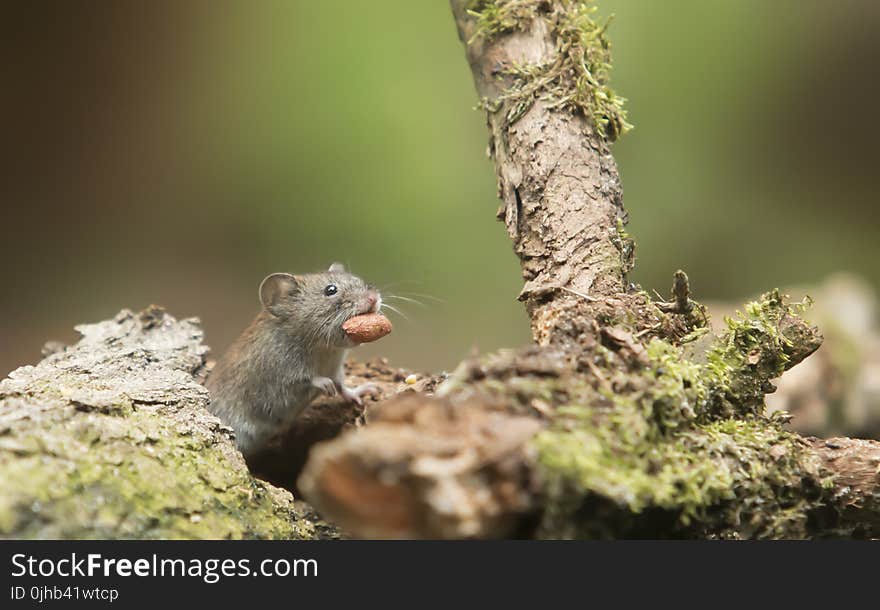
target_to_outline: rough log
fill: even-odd
[[[126,309],[111,320],[76,327],[83,337],[75,346],[50,346],[51,353],[38,365],[21,367],[0,383],[0,538],[261,538],[306,539],[338,535],[333,528],[307,515],[288,492],[253,478],[231,439],[231,431],[205,410],[209,393],[198,383],[205,370],[206,348],[196,319],[176,320],[155,306],[136,315]]]
[[[822,461],[825,468],[834,474],[834,488],[835,500],[842,506],[841,510],[844,518],[856,528],[860,534],[873,538],[880,537],[880,442],[859,439],[841,438],[822,439],[810,438],[809,442]]]
[[[369,425],[314,448],[299,484],[315,507],[356,535],[390,537],[626,537],[797,538],[823,536],[878,537],[878,442],[804,439],[783,429],[784,416],[765,416],[764,395],[775,390],[771,381],[818,349],[822,338],[777,291],[766,294],[713,334],[705,309],[690,299],[686,274],[676,273],[669,302],[656,302],[624,278],[633,261],[616,168],[606,143],[619,133],[622,120],[603,71],[608,45],[588,6],[569,0],[451,0],[452,10],[487,117],[502,206],[500,211],[522,265],[525,284],[521,297],[530,315],[536,347],[483,356],[464,363],[437,391],[437,395],[392,399],[371,409]]]

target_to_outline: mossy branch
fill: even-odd
[[[546,0],[495,0],[478,2],[466,12],[476,20],[476,28],[467,43],[472,44],[481,38],[488,40],[509,32],[527,30],[535,19],[544,19],[556,51],[549,60],[541,63],[517,63],[498,67],[496,77],[509,84],[505,90],[493,98],[482,98],[481,107],[492,113],[503,112],[508,126],[516,122],[538,100],[545,102],[549,108],[564,109],[582,113],[589,118],[599,133],[609,141],[614,141],[633,127],[626,119],[625,100],[610,87],[611,57],[611,43],[606,33],[612,18],[600,22],[595,19],[597,8],[588,2],[565,0],[550,2]]]

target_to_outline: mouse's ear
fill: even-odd
[[[331,273],[345,273],[345,268],[343,264],[338,262],[334,262],[329,268],[328,271]]]
[[[281,316],[284,312],[282,305],[284,299],[297,293],[300,288],[299,280],[292,275],[287,273],[273,273],[265,278],[260,285],[259,292],[261,302],[265,310],[277,317]]]

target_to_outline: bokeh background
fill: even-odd
[[[447,4],[444,0],[162,2],[21,2],[5,4],[1,35],[3,88],[0,98],[3,234],[0,244],[0,374],[38,359],[45,340],[73,341],[73,324],[111,317],[121,308],[160,303],[177,316],[200,316],[214,351],[223,351],[257,311],[257,284],[269,271],[315,271],[338,259],[389,292],[424,300],[424,307],[404,303],[409,321],[397,318],[395,334],[360,352],[386,354],[397,364],[432,370],[448,369],[470,352],[527,342],[527,318],[515,298],[521,285],[518,265],[502,226],[493,219],[497,205],[493,171],[485,155],[486,131]],[[877,201],[880,128],[875,118],[880,80],[880,3],[864,0],[668,0],[600,0],[601,14],[617,14],[611,30],[615,57],[614,85],[626,97],[634,130],[614,146],[639,251],[634,280],[665,293],[675,268],[687,269],[698,298],[735,300],[777,285],[814,283],[835,270],[855,271],[880,287],[880,239]]]

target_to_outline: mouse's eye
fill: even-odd
[[[324,292],[325,296],[331,296],[335,295],[338,291],[337,285],[333,284],[329,284],[331,285],[327,285],[324,289]]]

